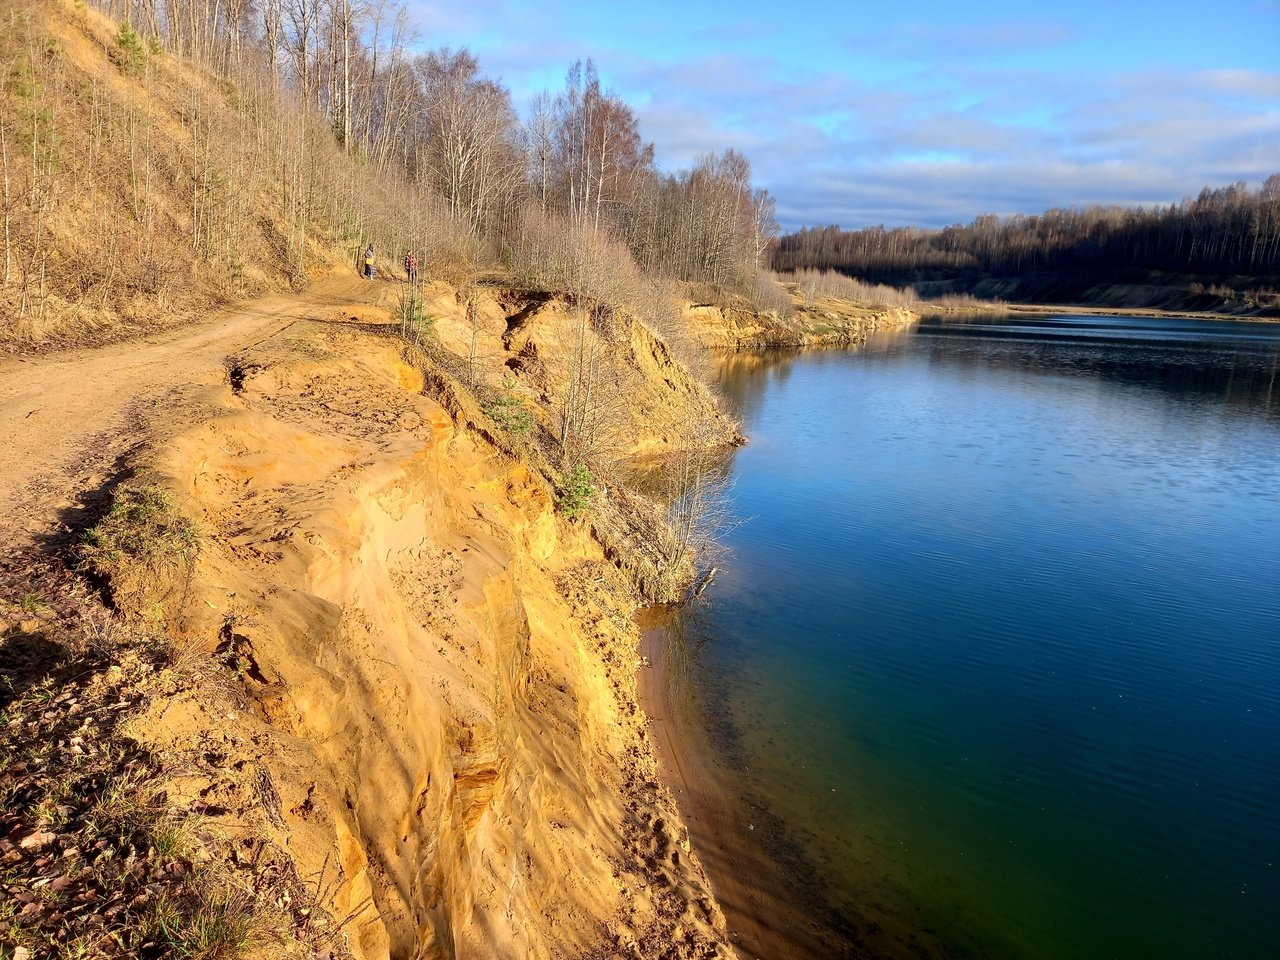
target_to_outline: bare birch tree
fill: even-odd
[[[483,228],[492,213],[514,189],[520,175],[521,161],[514,145],[515,118],[507,91],[498,84],[478,77],[478,61],[466,49],[455,53],[443,48],[419,59],[417,69],[424,95],[425,125],[419,172],[445,198],[453,215],[470,220],[477,228]]]

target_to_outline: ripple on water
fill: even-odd
[[[836,900],[886,930],[873,945],[888,955],[912,952],[902,930],[930,929],[941,954],[1069,960],[1094,956],[1265,957],[1280,937],[1280,632],[1280,396],[1275,393],[1280,330],[1077,316],[923,328],[881,352],[812,354],[790,359],[786,378],[762,374],[727,385],[742,402],[751,444],[737,456],[736,509],[755,518],[732,534],[733,567],[714,585],[700,619],[702,680],[734,723],[750,771],[745,782],[806,837]]]

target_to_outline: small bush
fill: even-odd
[[[124,487],[118,489],[111,509],[98,525],[86,531],[81,551],[82,569],[102,579],[107,586],[117,606],[129,615],[140,614],[148,619],[162,619],[172,601],[184,593],[192,564],[199,548],[198,534],[192,521],[178,513],[166,492],[152,486]]]
[[[414,343],[419,343],[433,332],[436,318],[427,316],[423,302],[413,289],[409,289],[400,298],[398,311],[401,324],[401,334],[407,340]]]
[[[782,318],[789,318],[793,313],[793,301],[790,293],[779,281],[775,274],[758,270],[751,298],[757,309],[763,312],[772,312]]]
[[[579,465],[569,472],[563,481],[557,499],[557,505],[562,513],[569,519],[574,519],[587,512],[597,492],[593,482],[593,477],[589,469],[584,465]]]
[[[186,960],[217,960],[242,956],[248,949],[253,918],[253,905],[248,896],[237,892],[204,892],[197,904],[176,903],[168,904],[159,913],[160,938],[167,948],[169,956]]]
[[[502,429],[510,433],[522,435],[530,433],[533,427],[533,419],[522,398],[515,393],[515,381],[511,377],[504,384],[503,392],[482,405],[483,411]]]

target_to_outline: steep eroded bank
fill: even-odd
[[[917,321],[920,316],[902,307],[862,304],[827,296],[816,297],[810,302],[793,292],[792,315],[780,318],[775,312],[763,312],[713,304],[685,304],[682,309],[683,318],[700,346],[712,350],[756,350],[780,348],[859,345],[872,333],[905,326]]]
[[[422,350],[406,350],[379,299],[398,307],[402,286],[340,281],[292,304],[262,301],[186,335],[10,367],[15,387],[36,376],[43,385],[36,405],[20,389],[10,398],[28,414],[13,443],[45,446],[45,458],[14,465],[3,478],[24,506],[12,520],[14,563],[25,563],[26,536],[48,541],[47,563],[76,557],[66,544],[106,508],[157,486],[197,526],[198,558],[104,584],[126,622],[90,659],[142,714],[104,728],[102,749],[148,756],[147,779],[122,769],[123,789],[154,797],[155,828],[196,838],[172,869],[225,873],[206,899],[216,905],[223,890],[253,887],[253,957],[309,956],[303,943],[366,957],[702,957],[731,955],[725,923],[669,792],[660,782],[636,694],[635,584],[652,575],[653,507],[621,486],[609,463],[650,463],[739,439],[734,423],[656,333],[631,318],[561,296],[484,287],[467,297],[439,282],[421,291],[429,326]],[[588,522],[568,523],[555,511],[556,427],[585,385],[591,396],[590,436],[601,488]],[[24,613],[36,595],[15,590],[5,652],[47,632]],[[495,397],[513,402],[531,416],[535,434],[513,435],[494,412]],[[129,914],[94,914],[142,943],[150,936]],[[158,649],[172,645],[177,662],[148,673]],[[202,881],[184,872],[180,895],[183,904]],[[2,883],[42,870],[38,857]],[[61,895],[46,898],[50,918],[63,908]],[[92,401],[77,385],[96,383]]]
[[[157,435],[142,461],[200,526],[204,543],[174,630],[180,640],[226,664],[230,682],[155,700],[130,731],[162,756],[216,755],[222,775],[179,777],[173,791],[199,797],[228,831],[268,800],[272,836],[293,855],[301,877],[316,878],[323,905],[342,920],[353,954],[366,957],[728,957],[722,918],[655,766],[635,697],[637,648],[628,589],[586,533],[555,515],[544,480],[453,423],[440,406],[420,393],[421,374],[402,362],[395,343],[353,324],[305,321],[239,355],[226,384],[184,388],[150,423]]]

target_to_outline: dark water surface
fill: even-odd
[[[722,384],[741,412],[751,443],[735,456],[736,511],[753,518],[730,535],[732,556],[701,607],[685,617],[693,691],[731,731],[743,789],[766,803],[816,864],[825,890],[880,954],[1008,958],[1267,958],[1280,956],[1280,325],[1105,317],[1058,316],[924,324],[855,352],[821,352],[730,362]]]

